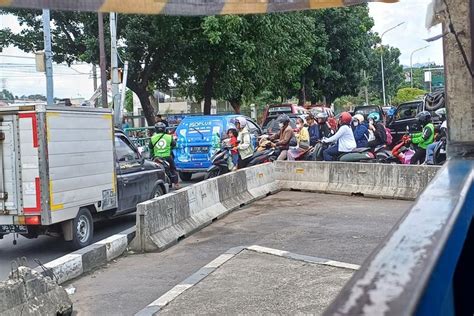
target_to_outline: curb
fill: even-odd
[[[309,263],[323,265],[352,270],[357,270],[361,267],[359,265],[336,261],[328,259],[297,254],[286,251],[254,245],[246,247],[242,246],[231,248],[221,255],[216,258],[167,292],[139,312],[134,315],[137,316],[153,316],[158,314],[163,308],[169,304],[180,295],[197,284],[212,273],[221,266],[244,250],[248,250],[260,253],[267,254]]]
[[[36,271],[57,281],[58,284],[62,284],[93,270],[122,255],[126,250],[130,241],[134,238],[136,229],[134,226],[120,233],[113,235],[86,247],[56,259],[34,269]]]

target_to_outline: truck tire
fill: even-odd
[[[79,249],[84,247],[88,245],[92,242],[93,238],[94,228],[94,224],[92,216],[88,208],[81,208],[78,213],[76,217],[73,221],[73,232],[72,247],[75,249]]]
[[[182,181],[190,181],[192,177],[192,173],[186,172],[179,172],[179,177],[180,177]]]

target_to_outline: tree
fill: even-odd
[[[3,89],[4,90],[0,91],[0,100],[13,100],[15,99],[13,95],[9,90]]]
[[[133,113],[133,93],[131,90],[127,89],[125,97],[125,103],[124,107],[127,112],[129,113]]]
[[[120,50],[122,58],[129,61],[129,71],[127,87],[136,93],[140,100],[148,125],[154,125],[154,109],[150,101],[150,96],[157,87],[167,87],[169,79],[173,77],[182,62],[181,53],[186,49],[180,44],[183,44],[183,21],[189,21],[193,18],[185,18],[164,16],[120,15],[118,21],[117,37],[121,45]],[[97,14],[87,13],[52,11],[51,15],[52,25],[52,40],[53,60],[58,63],[65,62],[70,65],[74,62],[79,61],[97,64],[99,59]],[[0,47],[15,46],[27,52],[33,52],[43,49],[43,41],[41,15],[40,10],[4,9],[0,13],[5,14],[11,13],[16,16],[23,27],[22,31],[17,34],[8,29],[0,29]],[[106,50],[110,51],[110,43],[106,40]],[[106,16],[104,23],[108,25]]]
[[[399,104],[415,100],[422,96],[426,93],[425,91],[417,88],[403,88],[398,90],[396,95],[394,98],[392,103],[395,105],[399,105]]]
[[[279,95],[287,95],[289,84],[299,77],[300,72],[310,63],[310,57],[314,48],[314,42],[313,35],[314,21],[303,13],[286,13],[282,14],[237,16],[230,15],[217,17],[213,16],[203,18],[198,29],[190,39],[191,47],[189,56],[191,63],[184,91],[199,100],[204,99],[204,113],[209,115],[212,97],[229,101],[235,111],[239,113],[242,102],[257,96],[265,89]]]
[[[346,8],[330,9],[312,12],[315,22],[325,28],[323,33],[319,26],[315,28],[317,38],[316,49],[313,55],[313,60],[302,77],[300,89],[304,89],[306,96],[313,102],[325,98],[328,105],[339,96],[355,94],[359,88],[361,79],[361,70],[367,69],[370,63],[371,48],[374,44],[375,37],[370,31],[374,24],[373,20],[369,15],[368,7],[365,5]]]

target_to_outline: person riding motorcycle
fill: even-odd
[[[435,149],[439,142],[444,141],[446,140],[447,136],[447,128],[446,109],[442,108],[435,111],[435,112],[439,117],[442,122],[439,132],[435,137],[435,141],[426,148],[426,151],[425,164],[431,165],[434,164],[434,153]]]
[[[295,135],[297,143],[296,147],[290,147],[287,154],[287,160],[294,161],[304,153],[307,152],[310,147],[310,135],[307,127],[306,127],[302,118],[298,117],[296,120],[297,133]]]
[[[289,147],[290,147],[290,142],[295,135],[293,130],[290,124],[290,118],[285,114],[281,114],[277,119],[278,124],[279,122],[280,132],[276,134],[269,138],[272,141],[277,141],[276,146],[280,149],[280,153],[277,160],[286,160]]]
[[[325,112],[321,112],[316,115],[316,119],[318,124],[319,130],[320,139],[324,138],[324,137],[328,138],[332,136],[334,132],[331,128],[328,122],[328,114]]]
[[[237,117],[235,120],[235,125],[238,131],[239,131],[237,139],[238,143],[237,148],[239,154],[238,169],[241,169],[246,167],[250,161],[254,153],[254,149],[252,145],[252,142],[249,130],[247,124],[247,120],[243,117]]]
[[[411,142],[416,145],[415,153],[411,160],[411,164],[415,164],[424,162],[426,155],[426,150],[429,145],[433,143],[435,134],[434,126],[431,121],[431,116],[430,112],[426,111],[422,111],[416,115],[416,118],[420,124],[423,128],[422,132],[411,134]]]
[[[352,120],[352,116],[347,112],[343,112],[340,117],[339,122],[340,126],[336,134],[329,138],[323,138],[322,141],[324,143],[336,143],[323,151],[323,157],[325,161],[332,161],[336,157],[344,153],[350,152],[356,148],[356,142],[352,130],[350,126]]]
[[[369,141],[366,147],[375,148],[378,146],[386,145],[387,139],[385,126],[380,122],[380,114],[376,112],[374,112],[368,115],[369,126],[368,127],[369,133],[372,132],[374,137],[374,139]]]
[[[352,128],[357,146],[357,148],[363,148],[367,147],[368,143],[368,134],[369,134],[367,125],[364,121],[364,116],[360,114],[356,114],[353,118],[352,123]]]
[[[310,113],[306,119],[306,121],[308,125],[308,129],[310,140],[310,146],[315,146],[316,144],[320,139],[319,125],[317,124],[315,116],[311,113]]]
[[[166,133],[166,126],[163,122],[159,122],[155,124],[155,132],[150,140],[149,146],[151,154],[151,159],[157,157],[162,159],[168,162],[170,169],[172,179],[170,179],[174,185],[175,189],[179,188],[179,182],[175,163],[173,158],[172,149],[177,145],[172,135]]]

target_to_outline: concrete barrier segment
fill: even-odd
[[[275,180],[274,164],[270,163],[266,163],[266,164],[254,166],[246,169],[244,169],[246,175],[247,187],[248,192],[251,194],[254,200],[260,199],[279,191],[278,185]]]
[[[330,174],[332,171],[331,167],[332,163],[326,162],[301,162],[275,161],[275,178],[277,183],[277,187],[282,190],[300,190],[326,193],[329,184]]]
[[[21,266],[10,275],[9,279],[0,283],[0,315],[5,316],[30,315],[66,315],[72,313],[72,303],[68,295],[64,289],[48,277],[44,277],[39,273],[26,267]]]
[[[248,192],[247,187],[247,178],[245,170],[239,170],[216,178],[218,183],[219,197],[220,201],[229,212],[239,208],[249,203],[254,200],[254,197]]]

